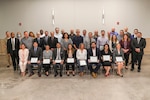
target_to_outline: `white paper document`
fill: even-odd
[[[67,63],[74,63],[74,58],[67,58]]]
[[[119,62],[123,62],[123,58],[121,57],[116,57],[116,61]]]
[[[38,59],[39,58],[33,57],[31,59],[31,63],[37,63]]]
[[[80,66],[86,66],[87,65],[85,60],[80,60]]]
[[[110,61],[110,55],[103,55],[103,61]]]
[[[43,64],[50,64],[50,59],[43,59]]]
[[[61,60],[55,60],[55,63],[61,63]]]
[[[98,61],[98,60],[97,56],[90,56],[90,62],[93,63],[97,63]]]

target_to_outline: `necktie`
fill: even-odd
[[[11,42],[12,42],[12,50],[15,50],[15,42],[13,38]]]
[[[40,38],[38,38],[38,42],[40,45]]]
[[[37,48],[34,48],[34,52],[36,55]]]

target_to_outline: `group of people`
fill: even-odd
[[[10,65],[10,55],[12,60],[14,71],[16,71],[18,65],[20,69],[22,76],[25,76],[28,70],[30,78],[33,74],[34,76],[33,67],[37,65],[38,72],[38,76],[41,77],[41,69],[44,68],[45,75],[48,76],[49,74],[50,66],[53,66],[54,72],[54,77],[58,77],[58,73],[62,78],[62,72],[65,66],[67,76],[69,76],[71,72],[74,77],[76,73],[75,68],[76,65],[78,67],[79,75],[83,76],[85,72],[86,67],[90,72],[93,77],[96,78],[98,74],[97,73],[101,66],[104,68],[106,77],[110,75],[110,69],[112,68],[112,64],[117,67],[116,74],[121,77],[123,77],[122,69],[124,68],[128,69],[129,60],[129,56],[131,53],[131,71],[133,71],[135,63],[139,64],[138,65],[138,72],[142,71],[141,70],[141,63],[144,52],[144,49],[146,45],[146,40],[142,37],[142,33],[137,30],[139,29],[134,29],[134,34],[129,33],[127,27],[126,27],[118,33],[117,33],[113,27],[112,30],[106,34],[104,30],[101,30],[100,36],[98,30],[95,30],[93,35],[92,31],[87,33],[87,30],[83,30],[82,35],[80,34],[80,30],[76,28],[76,35],[73,30],[74,29],[70,30],[70,34],[69,34],[63,30],[60,31],[56,26],[55,31],[50,32],[46,31],[40,30],[40,32],[36,32],[36,37],[33,32],[29,32],[25,31],[23,38],[21,32],[17,32],[16,36],[14,32],[9,33],[7,30],[5,39],[7,48],[8,68]]]

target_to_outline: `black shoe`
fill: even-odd
[[[38,76],[41,77],[41,75],[42,74],[38,73]]]
[[[8,64],[7,68],[11,67],[9,66]]]
[[[131,68],[131,72],[132,71],[135,69]]]
[[[138,72],[140,72],[140,69],[138,69]]]
[[[72,75],[75,76],[75,74]]]
[[[34,75],[34,73],[31,73],[31,75],[30,73],[28,77],[30,77]]]
[[[54,77],[57,77],[58,74],[55,74]]]
[[[62,77],[62,74],[60,74],[60,77]]]

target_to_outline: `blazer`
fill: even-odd
[[[126,59],[124,57],[124,53],[122,49],[120,49],[120,55],[117,50],[116,48],[113,52],[113,61],[116,62],[116,57],[118,56],[120,56],[124,59],[122,60]]]
[[[92,48],[89,48],[88,51],[88,59],[90,59],[90,56],[93,56],[93,53]],[[96,48],[96,55],[100,61],[101,52],[100,54],[100,49]]]
[[[127,41],[127,48],[125,48],[130,50],[127,52],[129,54],[131,51],[131,42],[129,41]],[[124,41],[122,39],[120,42],[121,48],[124,48]]]
[[[40,42],[39,44],[37,37],[36,39],[35,37],[34,42],[37,42],[38,43],[38,47],[41,47],[43,51],[44,47],[44,42],[43,38],[40,38]]]
[[[34,49],[34,47],[32,47],[29,52],[28,61],[30,61],[32,57],[37,57],[38,59],[38,60],[42,61],[43,55],[41,47],[37,47],[37,50],[35,54]]]
[[[49,43],[50,48],[56,48],[56,44],[58,43],[58,40],[55,36],[52,42],[51,38],[51,36],[48,40],[48,45]]]
[[[134,54],[138,52],[135,51],[135,48],[140,48],[140,52],[137,54],[143,55],[144,53],[144,49],[146,46],[146,40],[143,38],[141,38],[139,44],[138,43],[137,38],[135,38],[131,41],[131,45],[132,51]]]
[[[22,62],[23,60],[27,62],[29,53],[29,50],[28,49],[24,49],[24,52],[21,48],[19,51],[19,61]]]
[[[49,35],[47,41],[46,40],[46,36],[43,37],[43,42],[44,46],[49,44],[48,43],[48,42],[50,38]]]
[[[12,47],[11,38],[7,40],[7,53],[11,53],[9,54],[13,53]],[[18,52],[20,48],[20,44],[19,39],[15,38],[15,50]],[[18,54],[18,53],[17,52],[17,54]]]
[[[65,52],[61,47],[60,49],[60,54],[61,60],[65,60]],[[52,58],[52,60],[55,60],[57,56],[57,49],[56,47],[53,51]]]

